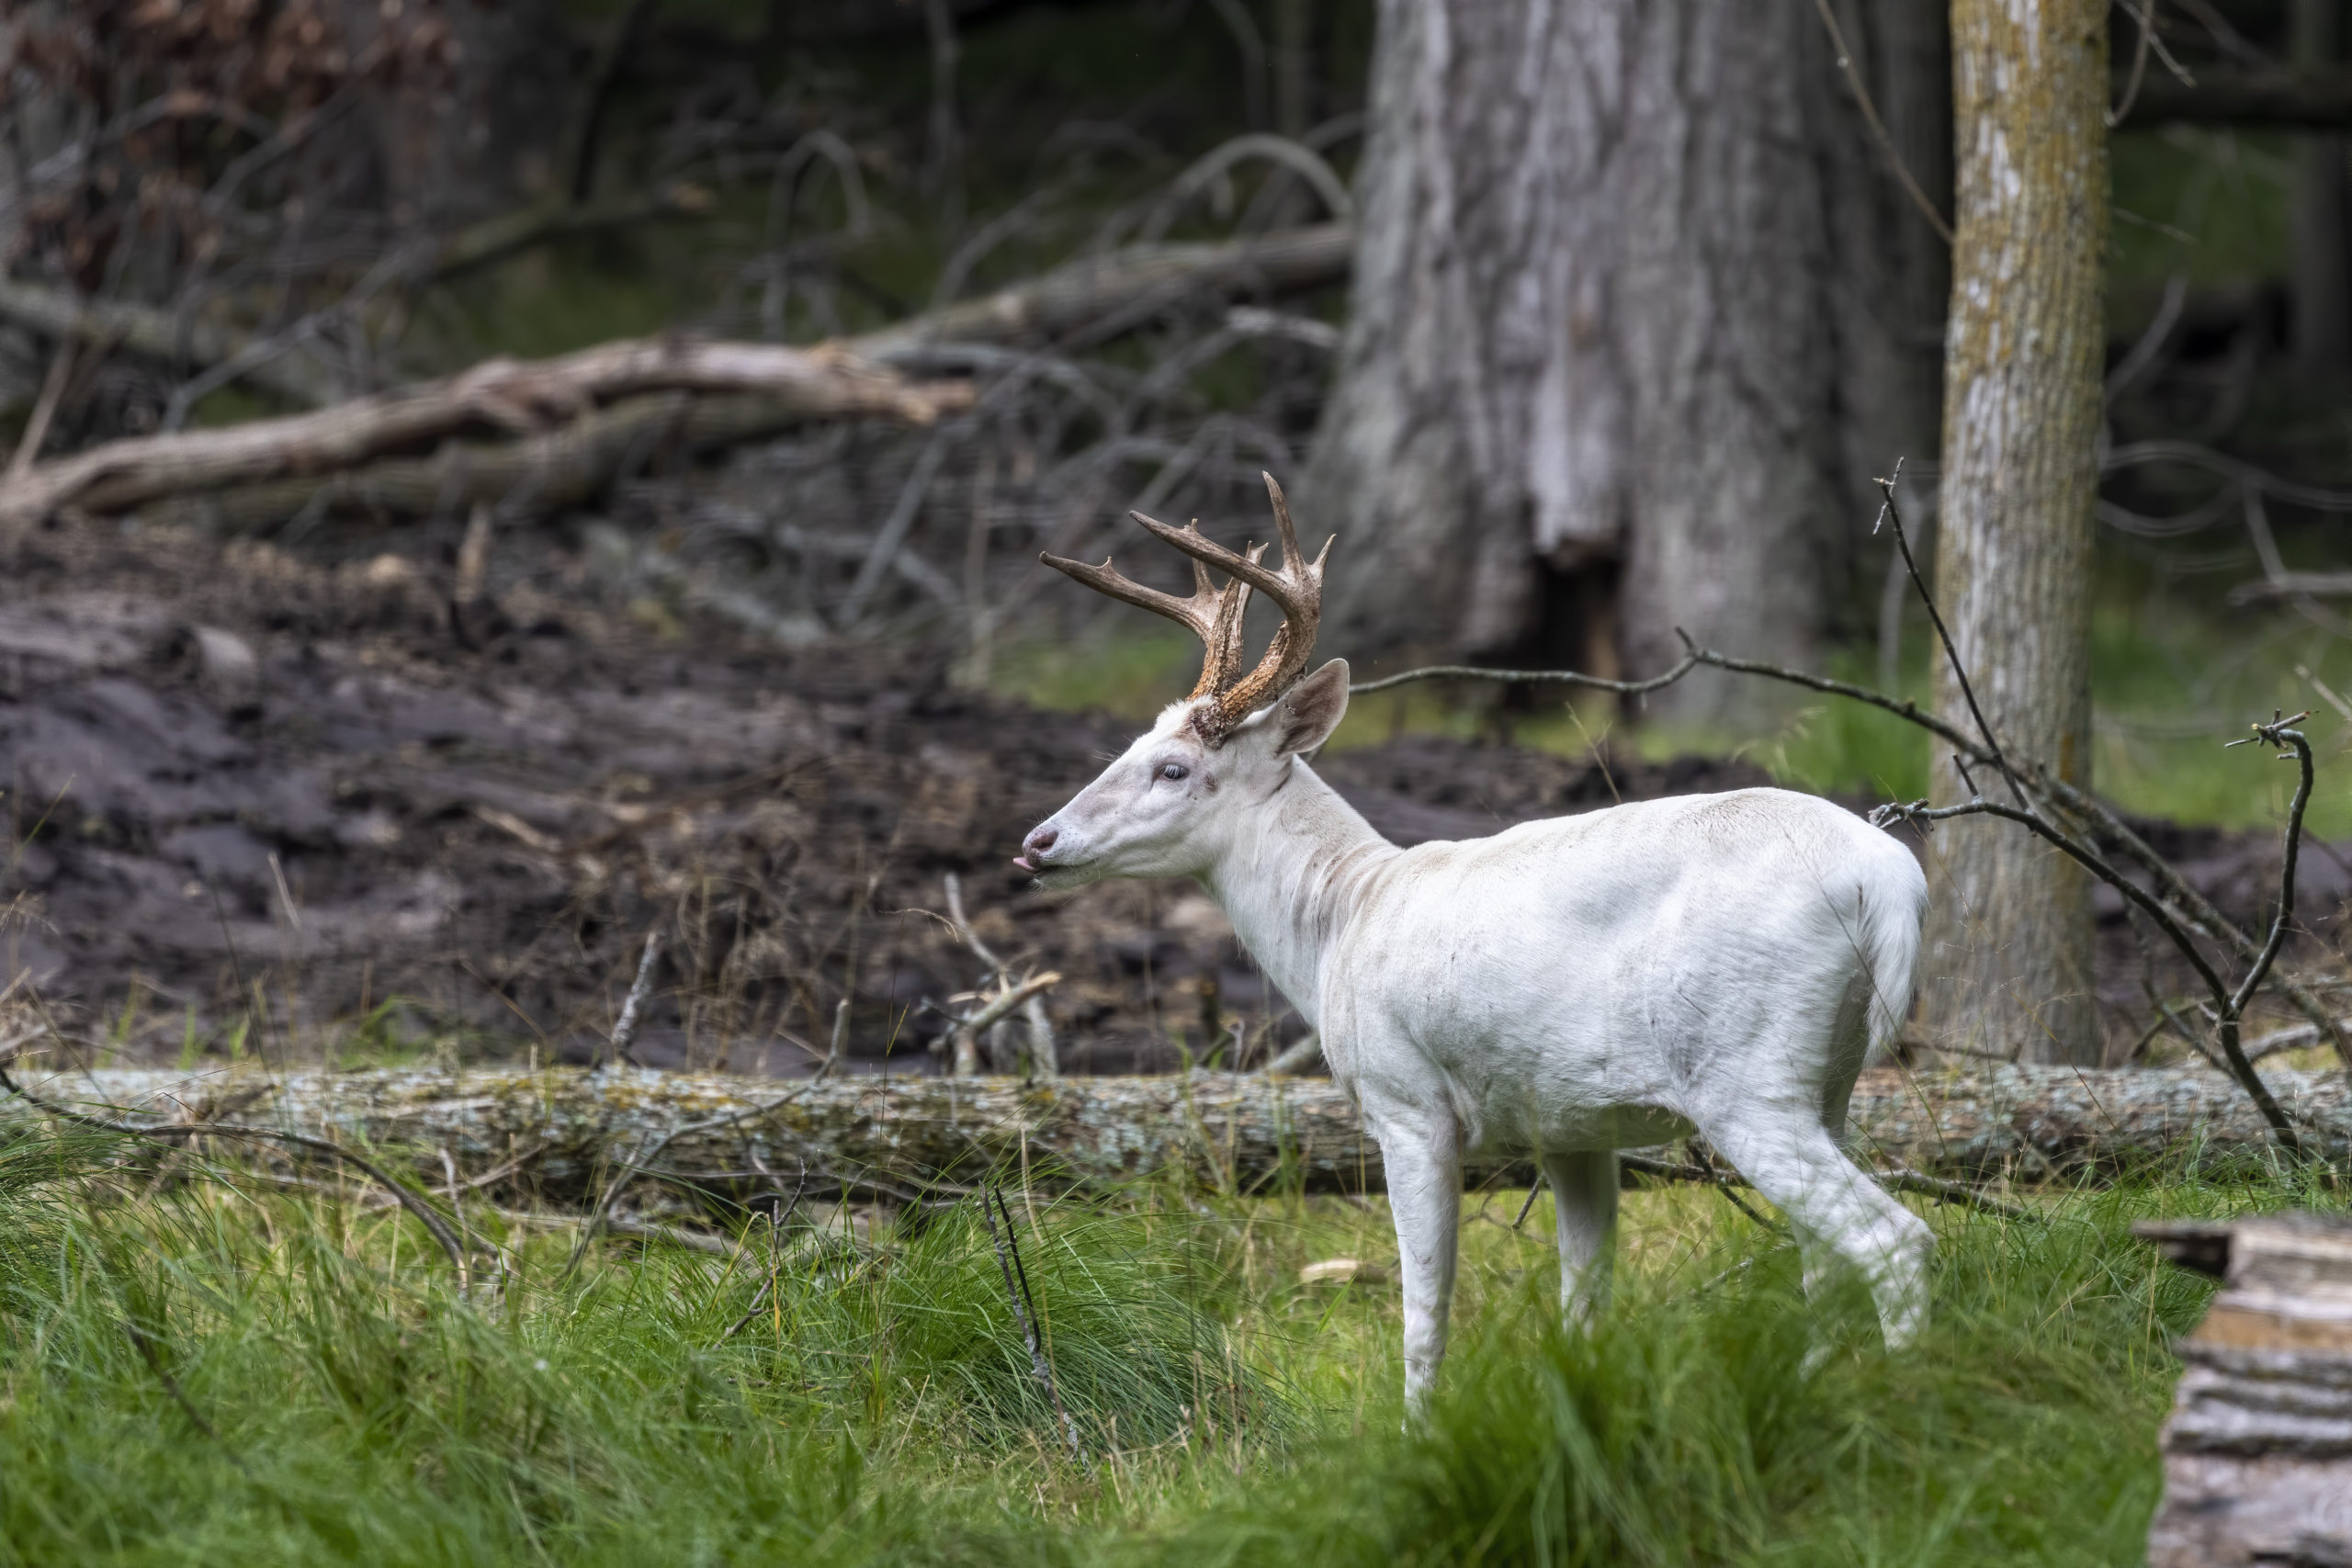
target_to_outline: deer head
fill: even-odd
[[[1105,877],[1194,874],[1213,862],[1241,819],[1229,807],[1271,797],[1297,754],[1322,744],[1345,711],[1349,669],[1339,660],[1301,679],[1313,650],[1330,539],[1312,562],[1304,558],[1282,489],[1265,475],[1283,552],[1276,568],[1264,566],[1262,544],[1237,553],[1209,540],[1192,524],[1180,529],[1134,512],[1136,524],[1193,558],[1195,592],[1184,599],[1139,585],[1116,571],[1110,558],[1098,567],[1046,554],[1043,562],[1102,592],[1186,625],[1204,644],[1204,669],[1196,687],[1083,792],[1028,836],[1015,864],[1053,886],[1070,886]],[[1243,674],[1245,614],[1252,590],[1265,594],[1282,609],[1283,622],[1258,664]],[[1218,587],[1211,566],[1233,580]]]

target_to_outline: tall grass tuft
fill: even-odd
[[[1919,1345],[1894,1355],[1881,1349],[1867,1297],[1849,1281],[1808,1303],[1795,1250],[1748,1227],[1664,1270],[1621,1271],[1618,1303],[1587,1332],[1562,1329],[1547,1280],[1532,1276],[1491,1306],[1457,1350],[1426,1423],[1397,1438],[1354,1438],[1302,1464],[1281,1493],[1159,1540],[1165,1560],[1225,1563],[1650,1565],[1702,1563],[1812,1564],[2138,1563],[2160,1484],[2155,1442],[2176,1367],[2166,1344],[2200,1316],[2210,1282],[2160,1265],[2127,1231],[2134,1216],[2342,1200],[2290,1181],[2226,1188],[2180,1179],[2064,1199],[2041,1225],[1943,1213],[1933,1322]]]
[[[1012,1313],[994,1250],[976,1217],[953,1209],[912,1236],[864,1239],[840,1226],[791,1240],[765,1308],[729,1337],[771,1264],[761,1241],[725,1261],[665,1247],[615,1247],[577,1281],[563,1280],[564,1238],[513,1236],[517,1275],[461,1301],[447,1261],[400,1212],[369,1206],[364,1191],[324,1197],[275,1191],[238,1170],[198,1184],[152,1150],[44,1135],[0,1146],[0,1562],[968,1562],[1037,1558],[1036,1499],[989,1489],[998,1472],[1079,1475]],[[1072,1204],[1023,1218],[1023,1262],[1047,1332],[1058,1390],[1093,1462],[1113,1448],[1257,1439],[1287,1419],[1272,1383],[1234,1356],[1222,1325],[1186,1302],[1182,1221]]]

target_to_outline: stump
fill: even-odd
[[[2224,1277],[2229,1286],[2212,1303],[2202,1325],[2177,1347],[2187,1364],[2164,1435],[2165,1493],[2149,1538],[2149,1568],[2233,1568],[2236,1565],[2313,1568],[2352,1563],[2352,1217],[2302,1213],[2251,1218],[2223,1225],[2163,1224],[2138,1228],[2178,1263]]]

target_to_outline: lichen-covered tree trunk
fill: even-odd
[[[1344,537],[1350,570],[1335,577],[1331,616],[1341,649],[1654,667],[1679,653],[1675,627],[1752,656],[1804,662],[1847,586],[1862,481],[1897,452],[1850,461],[1844,434],[1871,428],[1899,448],[1891,423],[1933,429],[1933,323],[1906,319],[1900,283],[1917,251],[1900,232],[1917,214],[1882,200],[1892,171],[1863,130],[1815,7],[1805,0],[1726,6],[1689,0],[1386,0],[1380,6],[1351,322],[1299,505]],[[1896,0],[1853,18],[1864,73],[1911,112],[1923,73],[1935,99],[1935,6]],[[1660,697],[1689,716],[1721,720],[1758,699],[1727,680],[1691,680]]]
[[[1952,9],[1958,204],[1947,367],[1937,587],[1977,699],[2006,748],[2041,758],[2070,783],[2089,783],[2088,594],[2103,359],[2102,259],[2108,227],[2106,6],[2103,0],[1957,0]],[[1939,1043],[2047,1062],[2096,1062],[2089,879],[2072,863],[2008,823],[1979,818],[1939,831],[1930,862],[1933,890],[1924,986],[1929,1029]],[[1939,664],[1936,709],[1950,723],[1972,724],[1957,677]],[[1937,799],[1964,799],[1970,792],[1948,758],[1938,759]],[[2000,779],[1978,776],[1979,790],[2002,793]]]

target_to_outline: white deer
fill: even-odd
[[[1788,1218],[1805,1248],[1809,1290],[1833,1257],[1863,1271],[1890,1348],[1906,1343],[1924,1319],[1929,1231],[1842,1152],[1845,1114],[1857,1073],[1908,1013],[1926,886],[1914,858],[1886,835],[1821,798],[1770,788],[1655,800],[1518,826],[1487,839],[1398,848],[1385,840],[1306,764],[1346,710],[1349,666],[1335,659],[1307,676],[1329,546],[1306,561],[1278,485],[1267,477],[1283,553],[1278,567],[1135,513],[1135,521],[1194,560],[1195,592],[1182,599],[1136,584],[1113,570],[1045,555],[1045,562],[1101,592],[1188,625],[1207,649],[1199,685],[1071,801],[1028,835],[1016,864],[1057,889],[1112,877],[1193,876],[1222,905],[1242,943],[1321,1037],[1333,1077],[1355,1098],[1382,1153],[1401,1262],[1408,1401],[1423,1402],[1445,1348],[1465,1154],[1532,1156],[1555,1192],[1564,1310],[1573,1317],[1605,1299],[1619,1190],[1618,1151],[1699,1133]],[[1261,661],[1243,677],[1243,613],[1253,588],[1279,605],[1283,621]],[[1209,565],[1235,580],[1214,587]]]

